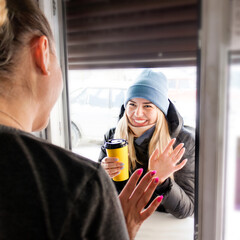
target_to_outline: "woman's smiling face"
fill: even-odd
[[[137,127],[141,127],[151,125],[155,123],[156,123],[158,114],[158,108],[151,102],[145,99],[141,98],[134,98],[130,100],[129,100],[126,107],[126,113],[129,121],[132,126]]]

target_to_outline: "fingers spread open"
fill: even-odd
[[[153,178],[156,173],[156,171],[149,171],[141,180],[138,184],[134,191],[133,192],[130,198],[135,202],[138,202],[139,199],[142,199],[143,195],[147,193],[145,192],[147,188],[151,182]]]
[[[156,197],[148,207],[143,211],[142,210],[141,216],[141,220],[143,221],[149,217],[157,208],[160,204],[163,198],[163,196],[159,196],[157,197]]]
[[[120,198],[125,199],[129,199],[136,186],[137,183],[141,175],[142,175],[143,169],[141,168],[142,169],[137,169],[132,175],[128,181],[124,188],[121,192],[119,196]]]
[[[184,159],[183,161],[175,166],[175,172],[179,170],[184,167],[187,162],[187,159]]]
[[[153,161],[157,160],[158,154],[159,154],[159,150],[160,149],[156,148],[151,155],[149,159],[149,161]]]
[[[159,178],[157,177],[155,178],[153,178],[148,186],[147,186],[142,194],[141,198],[139,199],[136,208],[137,206],[137,210],[141,212],[146,206],[150,199],[157,186],[159,182]]]
[[[174,137],[172,140],[171,138],[171,140],[166,147],[164,151],[164,154],[168,154],[170,151],[172,147],[176,140]]]
[[[184,143],[181,143],[176,146],[178,147],[175,147],[175,148],[171,154],[171,158],[172,157],[178,156],[176,155],[180,152],[184,145]]]
[[[174,164],[177,164],[181,159],[185,152],[185,148],[182,148],[176,155],[175,154],[173,158],[172,156],[172,162],[173,160]]]

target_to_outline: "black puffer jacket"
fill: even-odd
[[[195,134],[193,129],[188,127],[184,127],[182,118],[171,101],[170,100],[170,104],[167,116],[171,138],[177,138],[175,143],[174,148],[180,143],[184,143],[185,153],[182,159],[188,158],[188,160],[185,166],[174,174],[174,180],[169,178],[162,184],[158,186],[154,193],[152,199],[159,195],[164,195],[163,201],[157,210],[159,211],[171,213],[173,215],[178,218],[184,218],[192,215],[194,211],[194,191],[195,169]],[[140,161],[144,163],[143,165],[137,164],[136,168],[143,167],[145,173],[147,172],[149,155],[148,154],[148,145],[154,131],[154,127],[147,131],[141,136],[134,141],[135,148],[137,157]],[[104,137],[104,141],[108,141],[109,139],[113,138],[115,130],[114,127],[107,132]],[[119,193],[123,188],[127,181],[122,182],[114,182],[116,187]],[[99,158],[99,162],[106,156],[106,152],[103,146]]]

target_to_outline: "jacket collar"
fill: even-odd
[[[166,117],[168,122],[169,130],[170,134],[172,138],[177,137],[183,126],[183,119],[182,117],[176,109],[176,108],[173,103],[169,100],[170,103],[167,115],[167,117]]]
[[[145,141],[149,142],[149,138],[150,140],[152,136],[155,129],[155,125],[146,131],[139,137],[135,139],[135,143],[138,145],[142,145]]]

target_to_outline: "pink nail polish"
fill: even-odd
[[[154,180],[154,183],[158,183],[159,182],[159,178],[157,176]]]
[[[137,174],[140,175],[141,175],[143,171],[142,167],[141,169],[137,170]]]
[[[151,176],[153,176],[157,173],[156,172],[154,169],[151,173]]]
[[[161,197],[160,195],[157,199],[158,202],[161,202],[163,198],[162,194]]]

